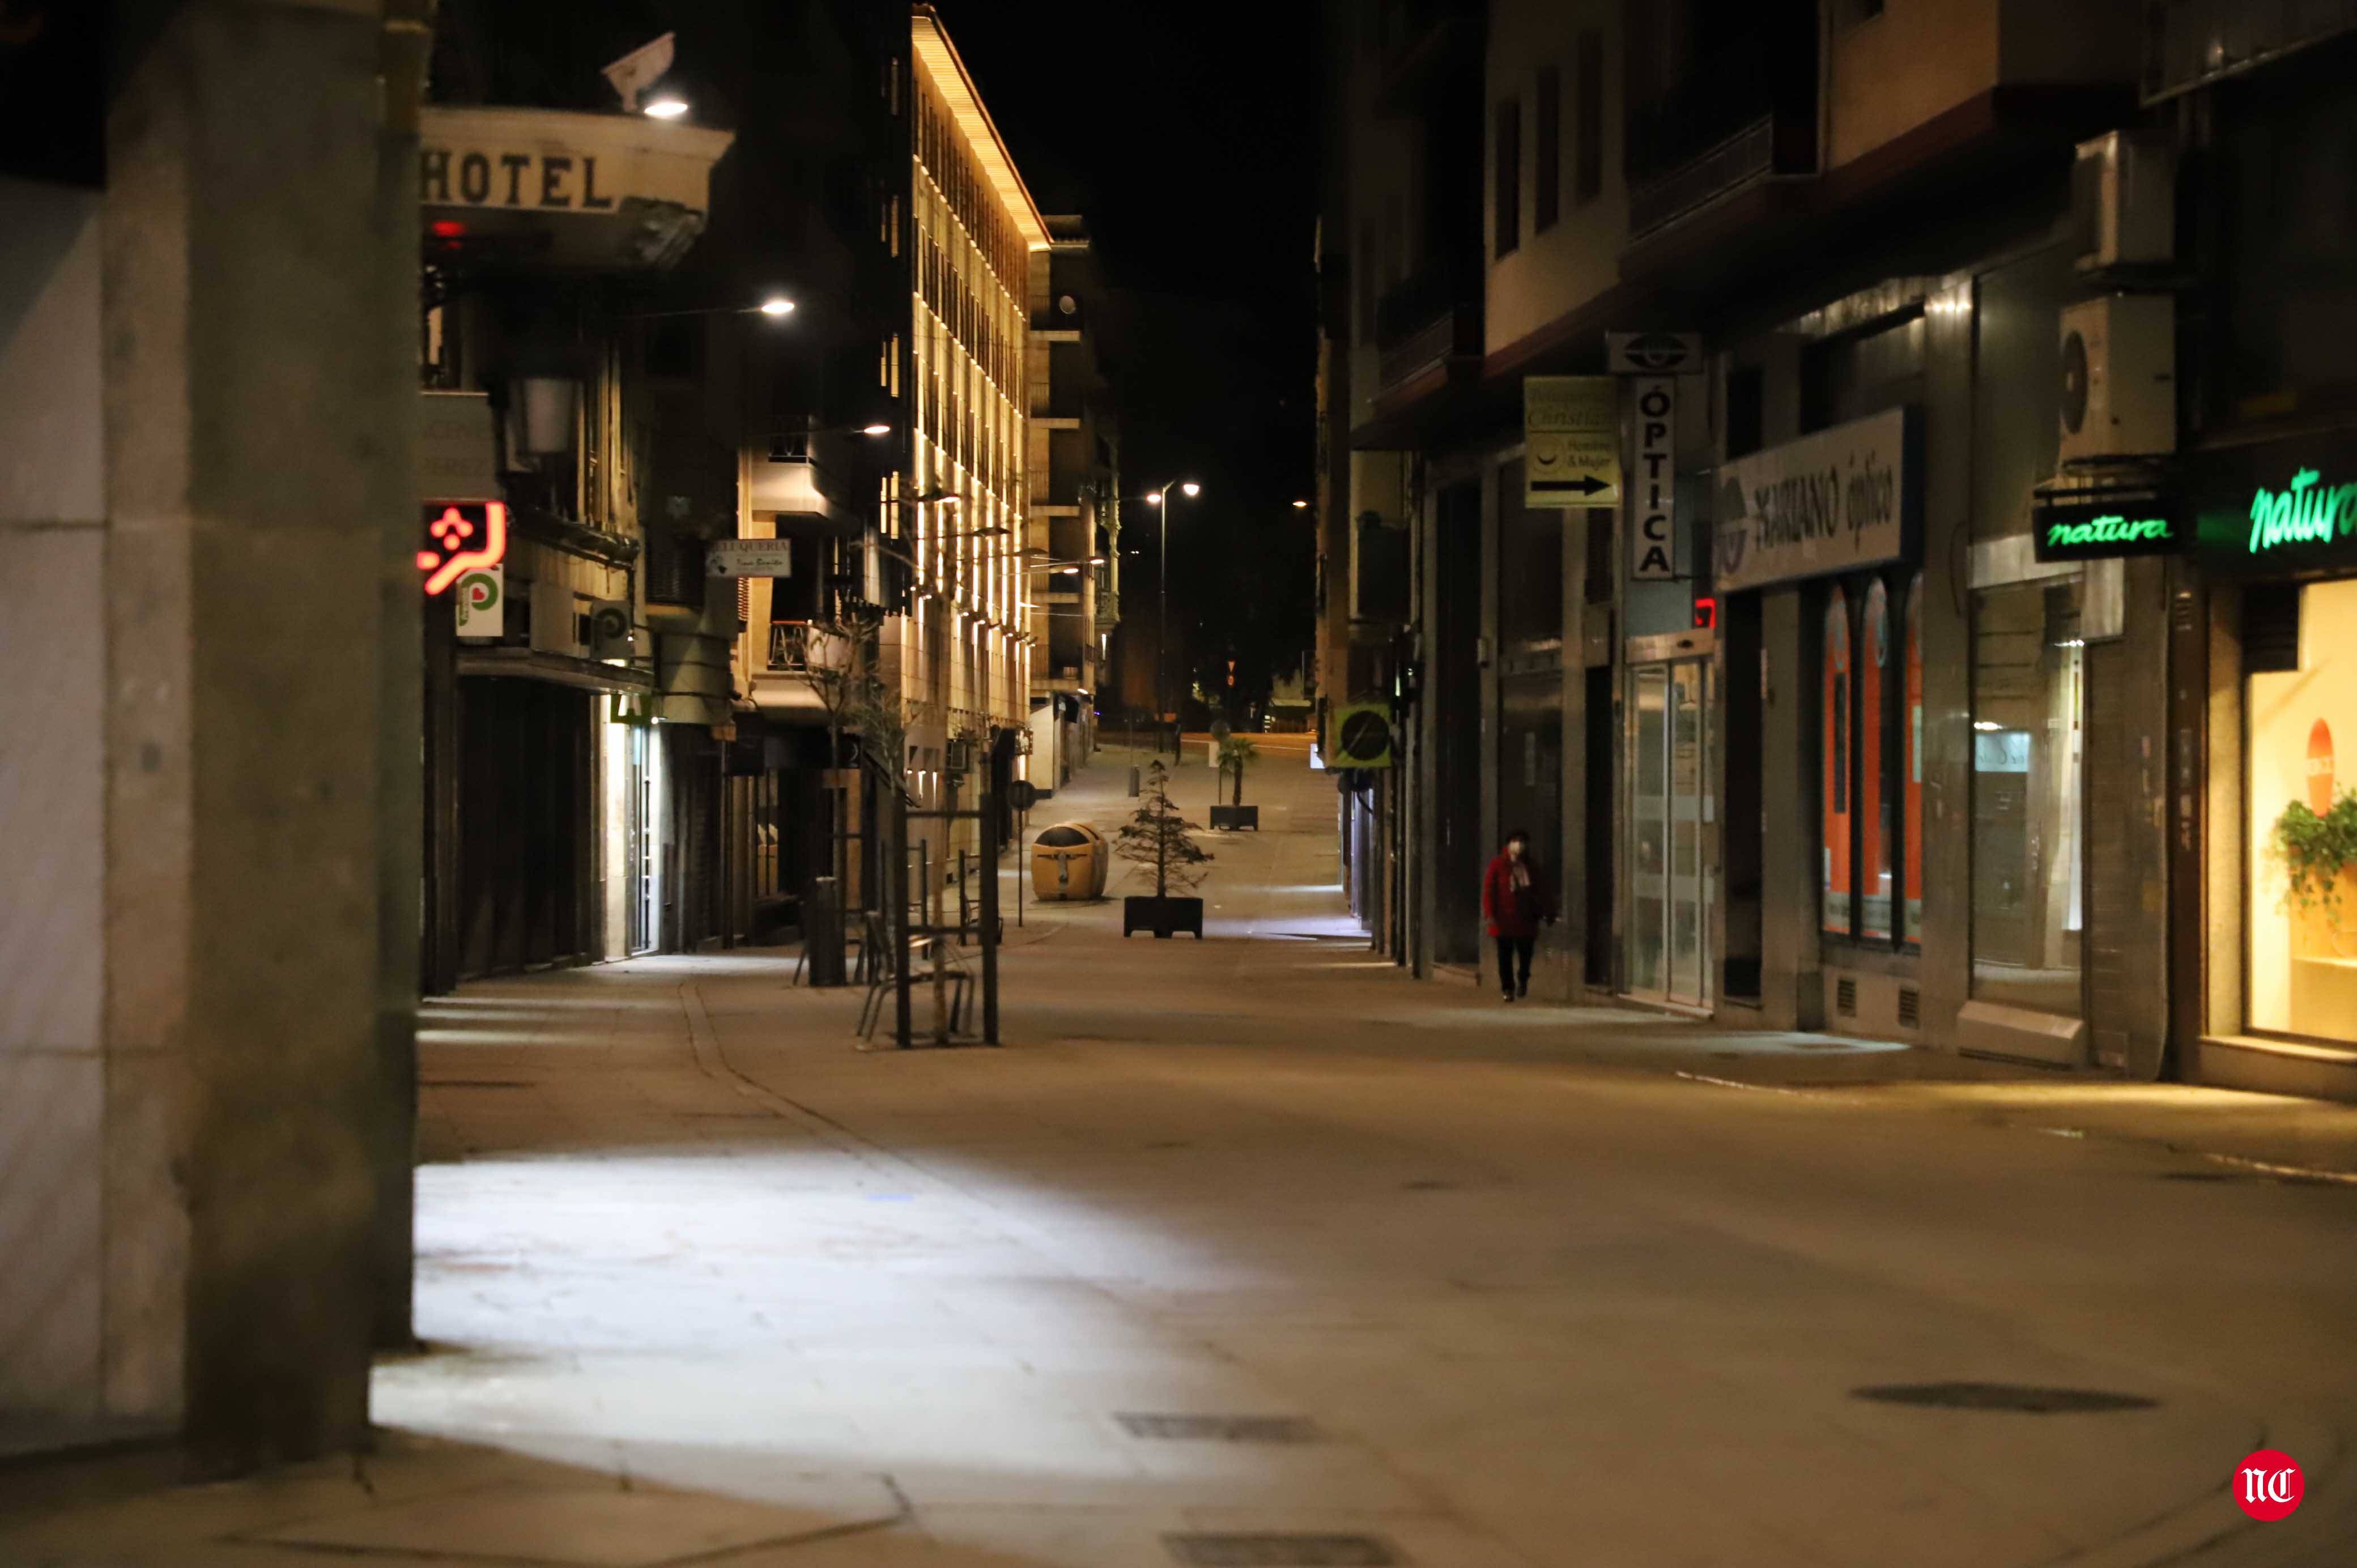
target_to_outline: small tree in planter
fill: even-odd
[[[1249,827],[1257,832],[1257,806],[1245,806],[1243,801],[1243,775],[1246,764],[1257,755],[1256,746],[1250,737],[1230,734],[1221,738],[1219,755],[1219,779],[1215,788],[1215,798],[1219,784],[1224,784],[1232,770],[1234,779],[1232,802],[1225,806],[1215,802],[1211,811],[1211,828],[1232,830]]]
[[[1168,798],[1168,769],[1158,758],[1149,765],[1138,807],[1114,837],[1114,854],[1137,866],[1154,870],[1155,894],[1126,897],[1124,901],[1124,935],[1145,929],[1164,940],[1180,929],[1190,930],[1200,940],[1202,934],[1202,902],[1200,897],[1171,895],[1173,886],[1184,893],[1200,883],[1213,856],[1192,840],[1194,827]]]
[[[2357,930],[2344,927],[2343,894],[2357,891],[2357,790],[2344,791],[2322,815],[2298,800],[2287,803],[2271,829],[2268,842],[2287,874],[2287,900],[2309,924],[2311,937],[2331,956],[2357,956]]]

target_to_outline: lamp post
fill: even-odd
[[[1175,716],[1167,722],[1162,715],[1172,713],[1168,706],[1168,525],[1173,489],[1190,499],[1200,494],[1199,482],[1172,480],[1146,496],[1148,503],[1157,507],[1159,516],[1157,621],[1157,726],[1165,722],[1172,723],[1174,762],[1179,752]]]

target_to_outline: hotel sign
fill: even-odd
[[[1713,547],[1715,584],[1721,594],[1908,559],[1913,554],[1920,514],[1919,429],[1913,407],[1889,410],[1722,465],[1717,475]]]

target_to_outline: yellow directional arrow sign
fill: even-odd
[[[1524,378],[1525,506],[1560,508],[1616,506],[1620,500],[1622,481],[1616,380],[1610,377],[1533,376]]]

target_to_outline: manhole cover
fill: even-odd
[[[1946,1382],[1927,1384],[1873,1386],[1852,1391],[1852,1397],[1879,1402],[1938,1408],[2040,1414],[2104,1412],[2154,1408],[2158,1402],[2147,1398],[2105,1391],[1975,1382]]]
[[[1320,1441],[1322,1436],[1315,1423],[1304,1417],[1276,1415],[1144,1412],[1120,1412],[1114,1417],[1131,1437],[1153,1440],[1210,1441],[1235,1443],[1295,1444]]]
[[[1388,1568],[1408,1561],[1382,1538],[1368,1535],[1261,1533],[1257,1534],[1181,1533],[1163,1535],[1163,1542],[1175,1561],[1190,1568]]]

